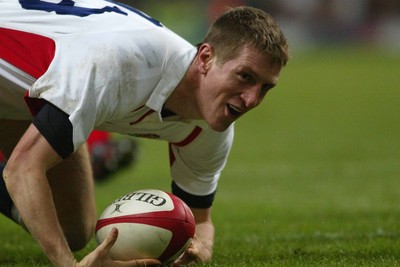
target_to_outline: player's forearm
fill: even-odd
[[[72,266],[75,259],[67,244],[57,218],[52,196],[51,190],[47,182],[47,178],[31,171],[21,171],[20,168],[13,168],[9,170],[6,168],[4,177],[11,196],[27,228],[31,234],[37,241],[46,255],[54,266]]]

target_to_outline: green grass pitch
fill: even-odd
[[[281,76],[280,85],[271,91],[261,106],[237,122],[235,143],[226,169],[222,176],[213,210],[213,217],[216,229],[214,260],[211,264],[201,266],[400,266],[400,71],[400,56],[389,55],[372,50],[351,48],[322,50],[307,54],[294,55]],[[130,168],[117,173],[110,181],[96,186],[97,204],[99,213],[114,199],[128,191],[146,188],[156,188],[169,190],[170,181],[168,171],[167,144],[160,142],[143,140],[141,144],[139,161]],[[0,266],[48,266],[48,262],[31,237],[1,216],[0,221]],[[94,239],[86,249],[76,254],[79,259],[95,247]]]

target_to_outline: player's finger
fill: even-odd
[[[118,229],[116,228],[112,228],[111,232],[110,232],[105,240],[99,245],[97,249],[100,251],[104,252],[105,254],[109,254],[108,253],[113,245],[114,245],[117,239],[118,235]]]

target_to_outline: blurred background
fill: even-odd
[[[288,38],[292,51],[311,49],[321,45],[341,45],[349,43],[361,43],[382,48],[391,52],[400,52],[400,0],[296,0],[193,0],[170,0],[166,1],[154,0],[121,0],[124,2],[145,12],[159,20],[164,24],[194,44],[201,40],[211,22],[228,7],[247,5],[264,9],[274,17]]]

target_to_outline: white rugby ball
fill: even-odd
[[[175,260],[184,252],[191,242],[195,231],[195,222],[194,217],[190,209],[184,202],[174,195],[163,191],[151,189],[146,189],[129,193],[113,201],[104,211],[97,222],[96,229],[96,239],[99,244],[107,237],[113,227],[119,229],[119,234],[115,244],[111,249],[110,253],[110,257],[116,260],[121,260],[125,261],[135,259],[145,259],[143,258],[157,259],[164,263],[169,263]]]

